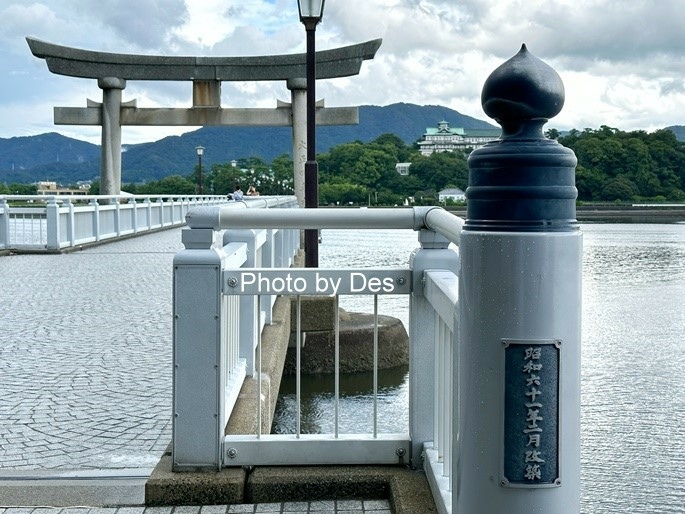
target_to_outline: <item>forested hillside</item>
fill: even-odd
[[[370,107],[364,133],[369,139],[365,141],[351,133],[339,144],[319,145],[320,204],[399,204],[409,197],[434,202],[438,191],[451,186],[466,190],[468,179],[467,156],[461,153],[443,153],[422,157],[414,144],[428,126],[434,125],[443,118],[450,121],[450,111],[436,106],[419,107],[404,104],[381,108]],[[597,129],[573,130],[562,136],[552,128],[546,134],[573,150],[578,158],[576,181],[579,201],[670,202],[685,201],[685,146],[671,129],[625,132],[604,125]],[[124,154],[124,164],[135,162],[142,169],[159,169],[145,174],[124,172],[125,190],[134,193],[193,193],[198,185],[196,147],[199,143],[207,148],[203,162],[205,192],[224,194],[231,192],[235,183],[247,185],[256,181],[264,194],[288,193],[292,186],[292,164],[288,141],[278,145],[282,152],[271,158],[240,154],[249,151],[237,149],[228,143],[222,128],[207,127],[182,136],[130,148]],[[62,172],[66,178],[96,178],[99,174],[99,147],[65,138],[57,133],[33,137],[41,146],[40,150],[32,147],[27,137],[0,141],[0,164],[11,169],[0,173],[0,193],[26,192],[24,184],[40,180],[56,180],[54,174]],[[395,170],[396,162],[412,162],[409,174],[401,177]],[[17,156],[24,154],[27,162],[35,162],[31,172],[16,165]],[[7,158],[8,141],[14,145],[13,158]],[[463,119],[450,125],[468,127],[469,120]],[[53,164],[37,164],[46,157],[54,160]],[[403,137],[393,131],[400,128],[405,132]],[[232,159],[239,161],[237,168],[230,165]],[[383,128],[387,129],[382,134],[369,137]],[[486,123],[473,120],[476,127]],[[372,112],[379,108],[383,114]]]
[[[214,127],[208,126],[177,136],[169,136],[153,142],[127,146],[122,155],[122,181],[127,182],[145,182],[176,174],[187,175],[197,163],[195,147],[202,145],[205,149],[203,163],[209,165],[241,159],[256,158],[268,162],[285,153],[292,154],[292,130],[288,127]],[[99,175],[99,146],[51,133],[31,137],[0,139],[0,183],[29,183],[41,180],[51,180],[68,184],[83,180],[96,179]],[[451,127],[476,128],[493,128],[492,124],[462,114],[452,109],[435,105],[422,106],[404,103],[385,106],[359,106],[359,125],[341,126],[322,126],[317,128],[317,152],[327,152],[334,146],[354,141],[369,142],[385,133],[395,133],[405,144],[411,144],[422,137],[427,127],[435,127],[440,121],[447,120]]]
[[[580,201],[639,201],[643,200],[660,201],[685,201],[685,144],[677,140],[676,135],[670,130],[664,129],[649,133],[642,131],[624,132],[614,128],[603,126],[598,129],[572,130],[565,136],[557,138],[561,144],[574,150],[578,159],[578,165],[576,173],[576,182]]]

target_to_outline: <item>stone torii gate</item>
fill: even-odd
[[[100,177],[101,194],[116,195],[120,193],[121,181],[121,125],[170,126],[197,126],[212,125],[235,126],[292,126],[295,193],[300,204],[304,207],[304,164],[306,160],[306,54],[301,54],[243,57],[194,57],[139,55],[99,52],[57,45],[27,36],[27,42],[34,56],[45,59],[49,70],[53,73],[67,76],[96,79],[103,92],[102,104],[88,99],[86,108],[54,107],[54,122],[59,125],[102,125]],[[122,92],[128,80],[193,81],[193,104],[191,108],[138,108],[135,100],[122,103]],[[278,102],[275,109],[253,108],[221,108],[221,81],[270,81],[285,80],[287,88],[291,91],[291,103]],[[373,59],[383,40],[377,39],[358,44],[325,51],[316,52],[316,79],[325,79],[358,75],[363,60]],[[335,125],[358,124],[358,107],[324,108],[320,100],[317,104],[316,125]]]

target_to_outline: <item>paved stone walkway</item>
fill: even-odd
[[[16,255],[0,257],[0,426],[0,480],[32,479],[59,476],[93,475],[99,477],[150,473],[171,440],[171,310],[173,257],[182,247],[179,229],[172,229],[64,255]],[[0,487],[0,514],[224,514],[243,513],[390,514],[388,501],[334,501],[200,507],[123,507],[115,508],[3,507],[2,491]]]
[[[348,500],[344,501],[288,502],[251,505],[225,505],[203,506],[151,507],[89,508],[80,507],[62,508],[48,508],[44,507],[30,508],[0,508],[0,514],[236,514],[275,513],[286,514],[391,514],[390,506],[388,500],[379,500],[361,501]]]
[[[0,377],[0,476],[10,470],[40,470],[150,468],[155,466],[171,438],[171,284],[173,256],[182,248],[179,229],[173,229],[65,255],[21,255],[0,257]]]

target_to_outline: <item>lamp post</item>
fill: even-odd
[[[316,74],[315,51],[315,35],[316,25],[321,21],[325,0],[298,0],[298,4],[300,20],[304,24],[306,32],[306,49],[307,113],[307,159],[304,170],[305,180],[305,208],[318,208],[318,164],[316,160],[316,145],[315,84]],[[305,256],[305,267],[318,267],[318,229],[305,229],[304,234]]]
[[[196,149],[197,154],[198,158],[198,162],[199,174],[198,178],[199,186],[199,194],[202,195],[203,193],[202,170],[202,157],[205,148],[201,146],[197,146]]]

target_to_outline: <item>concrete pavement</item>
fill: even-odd
[[[147,469],[155,466],[170,440],[171,379],[171,268],[173,257],[181,247],[179,228],[62,255],[15,255],[0,257],[0,377],[0,479],[17,471],[29,471],[39,475],[42,471]]]
[[[65,508],[38,507],[34,508],[0,508],[0,514],[235,514],[276,513],[289,514],[391,514],[391,509],[388,500],[372,500],[368,501],[352,500],[341,500],[337,501],[291,502],[255,504],[197,506],[155,507],[124,507],[102,508],[75,507]]]
[[[391,513],[388,500],[361,500],[294,502],[224,506],[144,507],[144,483],[169,444],[171,435],[171,296],[173,256],[182,248],[179,228],[112,243],[65,255],[13,255],[0,257],[0,426],[0,514],[219,514],[264,512],[339,513]]]

